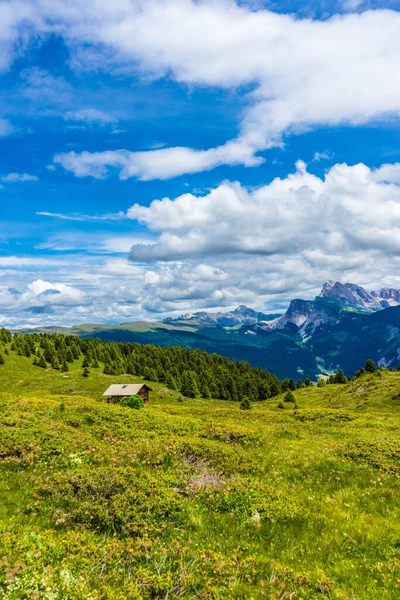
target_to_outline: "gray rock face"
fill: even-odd
[[[394,306],[400,305],[400,290],[392,288],[382,288],[378,293],[373,291],[373,294],[377,294],[381,301],[381,303],[386,303],[385,307]]]
[[[339,322],[343,311],[354,310],[358,312],[375,312],[391,306],[400,305],[400,290],[383,288],[378,292],[369,292],[364,288],[356,284],[328,281],[323,287],[319,295],[312,302],[298,299],[292,300],[285,315],[271,322],[257,324],[252,329],[254,333],[258,331],[267,332],[286,328],[291,325],[298,327],[298,332],[303,339],[313,334],[316,329],[325,324],[333,325]]]
[[[369,292],[361,286],[354,284],[328,281],[314,300],[295,299],[291,301],[289,307],[284,315],[266,315],[243,305],[230,312],[211,312],[203,311],[185,314],[177,318],[166,319],[165,322],[183,321],[201,321],[208,324],[228,327],[240,325],[251,326],[247,333],[255,334],[260,333],[266,333],[294,326],[298,328],[298,332],[303,339],[309,337],[319,327],[326,324],[333,325],[339,322],[343,311],[353,310],[359,312],[375,312],[393,306],[400,305],[400,289],[383,288],[378,292]]]
[[[378,310],[382,308],[381,299],[376,295],[370,293],[364,288],[355,284],[347,283],[343,284],[339,282],[328,281],[323,287],[319,296],[320,297],[332,300],[349,307],[370,310]]]
[[[169,322],[185,320],[199,320],[205,323],[227,327],[239,325],[252,325],[264,319],[274,318],[277,315],[266,315],[256,311],[246,306],[242,305],[233,310],[225,313],[221,312],[211,312],[203,311],[185,314],[180,317],[167,319],[164,321]]]

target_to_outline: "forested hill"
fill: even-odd
[[[253,368],[247,362],[231,360],[215,354],[208,354],[197,349],[190,350],[182,347],[158,347],[133,343],[104,342],[98,339],[82,338],[57,334],[31,334],[21,335],[17,333],[12,336],[8,330],[4,329],[0,331],[0,341],[3,345],[1,360],[4,361],[9,350],[26,357],[31,357],[33,364],[40,368],[48,368],[68,372],[70,363],[82,358],[82,375],[89,376],[92,369],[101,370],[106,374],[118,376],[124,374],[142,377],[146,380],[163,383],[172,390],[179,390],[184,396],[191,397],[215,398],[238,401],[247,396],[254,400],[263,400],[277,395],[289,385],[294,388],[293,382],[280,382],[276,376],[260,368]]]

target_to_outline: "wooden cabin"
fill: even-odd
[[[114,403],[122,402],[121,401],[124,397],[136,395],[140,396],[145,404],[149,402],[149,392],[153,390],[144,383],[140,383],[138,384],[112,384],[106,391],[103,395],[107,397],[107,402]]]

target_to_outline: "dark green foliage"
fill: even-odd
[[[61,366],[61,372],[68,372],[69,370],[68,364],[66,360],[64,360]]]
[[[297,382],[296,387],[296,389],[300,389],[304,387],[305,385],[300,378]]]
[[[197,349],[190,350],[180,347],[161,347],[132,343],[103,342],[99,339],[81,338],[77,336],[64,336],[60,334],[17,334],[12,338],[10,333],[4,330],[3,337],[12,342],[12,348],[23,357],[28,351],[35,356],[33,364],[45,368],[49,367],[66,372],[65,366],[74,362],[82,357],[82,368],[86,370],[82,374],[86,377],[90,368],[101,368],[104,374],[118,376],[127,373],[150,381],[161,382],[171,389],[180,391],[187,397],[215,398],[240,402],[245,395],[251,397],[253,401],[265,400],[278,395],[288,389],[295,389],[294,381],[288,379],[281,383],[276,376],[260,368],[254,368],[244,361],[236,361],[214,354],[210,355]]]
[[[90,372],[88,368],[84,368],[82,375],[82,376],[87,378],[88,377],[89,377]]]
[[[290,390],[285,394],[284,398],[284,402],[286,402],[295,403],[296,401],[295,397],[291,390]]]
[[[142,399],[139,395],[131,395],[133,396],[124,397],[121,402],[121,406],[126,406],[138,410],[144,407],[144,403]]]
[[[185,370],[182,376],[182,381],[180,390],[183,395],[187,397],[194,398],[200,395],[198,387],[198,380],[196,372],[189,370]]]
[[[250,400],[247,395],[242,400],[240,404],[240,409],[245,410],[249,410],[251,409],[251,405]]]
[[[4,365],[5,363],[5,361],[4,356],[2,352],[0,352],[0,365]]]
[[[321,388],[319,387],[324,387],[326,384],[325,380],[321,377],[319,380],[318,378],[317,387]]]
[[[279,409],[283,409],[285,408],[284,406],[284,402],[283,404],[282,400],[280,400],[277,406]]]
[[[364,370],[368,373],[372,373],[377,369],[376,365],[373,360],[369,359],[367,359],[366,363],[365,361]]]
[[[347,379],[342,369],[339,369],[334,377],[334,381],[333,382],[337,384],[343,384],[347,383]]]

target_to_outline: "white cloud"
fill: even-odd
[[[279,14],[263,9],[257,10],[230,0],[120,0],[111,4],[98,0],[70,0],[67,8],[64,0],[11,1],[2,9],[3,22],[0,26],[0,50],[3,39],[5,50],[3,69],[12,61],[14,44],[35,34],[42,38],[51,33],[62,35],[72,54],[71,67],[95,71],[101,70],[120,76],[169,77],[184,85],[236,89],[246,103],[237,137],[218,147],[205,150],[179,147],[133,153],[126,150],[58,155],[55,161],[78,176],[105,177],[110,169],[118,171],[122,178],[160,179],[213,168],[221,164],[253,166],[260,163],[257,152],[282,143],[282,136],[317,126],[346,124],[353,126],[379,119],[397,118],[400,110],[400,82],[398,65],[400,61],[400,12],[388,10],[370,10],[360,13],[339,14],[325,20],[300,19],[293,15]],[[71,103],[71,91],[62,79],[36,69],[27,73],[27,94],[40,100],[40,94],[57,103]],[[85,121],[91,118],[87,108]]]
[[[88,123],[89,124],[96,123],[101,125],[117,123],[116,117],[112,115],[101,110],[94,108],[90,107],[88,108],[82,108],[78,110],[70,111],[65,112],[65,120],[69,120]]]
[[[27,173],[16,173],[14,172],[0,177],[1,181],[9,183],[24,182],[28,182],[37,181],[38,177],[34,175],[31,175]]]
[[[398,116],[400,109],[400,84],[397,65],[400,61],[400,13],[387,10],[366,11],[360,14],[337,15],[324,21],[310,20],[263,10],[255,11],[228,1],[196,2],[189,0],[158,0],[130,3],[122,2],[108,6],[93,0],[85,4],[85,11],[78,15],[73,2],[69,15],[68,43],[73,44],[83,39],[109,53],[105,68],[110,69],[110,64],[156,77],[171,76],[177,81],[185,84],[232,88],[252,84],[256,87],[247,98],[248,106],[244,113],[238,137],[224,145],[204,151],[187,148],[166,148],[161,151],[137,152],[122,151],[58,155],[56,161],[79,176],[106,177],[109,168],[119,170],[122,178],[137,177],[142,179],[165,178],[212,168],[221,164],[259,164],[254,155],[259,151],[281,143],[281,135],[313,126],[345,124],[353,126],[379,118]],[[59,2],[53,2],[51,13],[59,19],[62,13]]]
[[[101,221],[118,220],[125,219],[126,215],[121,211],[117,213],[109,213],[101,215],[89,215],[81,213],[72,213],[68,214],[58,213],[54,213],[46,211],[37,211],[36,214],[39,215],[53,218],[57,218],[62,220],[83,222],[96,221]]]
[[[330,160],[333,158],[334,154],[331,152],[327,150],[326,150],[322,152],[315,152],[313,157],[313,161],[318,162],[322,160]]]
[[[131,152],[124,150],[110,151],[91,153],[86,151],[79,153],[72,152],[59,154],[54,157],[54,163],[62,165],[66,170],[74,172],[75,176],[81,177],[91,176],[98,179],[103,179],[108,176],[110,168],[119,171],[122,181],[133,176],[143,180],[166,179],[185,174],[209,170],[223,164],[236,165],[258,166],[263,160],[254,156],[248,146],[239,142],[230,142],[223,146],[205,151],[194,150],[184,147],[167,148],[142,152]]]
[[[204,196],[185,194],[175,199],[154,200],[148,207],[136,204],[128,210],[127,217],[143,222],[150,230],[160,233],[156,243],[133,246],[130,257],[134,261],[168,261],[238,255],[282,256],[282,262],[286,257],[297,255],[307,261],[307,253],[317,251],[323,255],[343,255],[348,260],[362,251],[369,254],[397,254],[400,250],[400,188],[395,184],[400,183],[400,163],[388,165],[372,170],[363,164],[352,166],[337,164],[331,168],[323,179],[308,173],[304,162],[298,161],[296,172],[284,179],[277,178],[267,185],[249,193],[237,183],[225,183]]]

